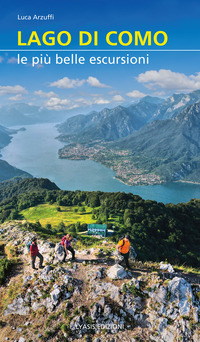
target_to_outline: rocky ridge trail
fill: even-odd
[[[109,253],[113,246],[109,241],[105,240],[100,242],[104,249],[94,248],[76,251],[77,262],[73,263],[68,260],[63,263],[63,251],[60,244],[55,244],[50,241],[39,239],[38,246],[44,257],[45,269],[33,271],[30,265],[30,259],[26,245],[34,234],[21,228],[17,222],[11,222],[0,225],[0,236],[7,246],[15,247],[19,257],[17,266],[8,277],[6,284],[2,286],[0,292],[2,300],[0,322],[1,331],[0,342],[7,341],[17,342],[60,341],[71,341],[116,342],[120,341],[131,342],[139,341],[172,342],[178,341],[189,342],[200,342],[200,277],[176,272],[169,268],[171,272],[160,269],[159,265],[136,262],[132,263],[132,270],[128,272],[121,266],[115,264],[112,256],[107,256],[106,249]]]

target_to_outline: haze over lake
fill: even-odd
[[[165,203],[172,203],[187,202],[192,198],[196,198],[200,199],[200,185],[184,183],[170,183],[161,185],[135,186],[130,187],[113,178],[116,174],[111,170],[93,161],[89,160],[80,161],[61,159],[58,158],[58,152],[59,148],[63,147],[63,143],[54,138],[59,135],[54,124],[39,124],[35,125],[24,126],[27,131],[21,131],[14,135],[11,143],[2,150],[2,158],[12,165],[30,173],[35,177],[39,177],[48,178],[59,186],[62,190],[86,190],[91,191],[96,190],[114,192],[120,191],[129,192],[139,195],[143,198]]]

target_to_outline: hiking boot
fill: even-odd
[[[38,270],[38,268],[34,267],[31,269]]]
[[[39,266],[40,270],[41,269],[45,268],[45,266]]]
[[[78,260],[75,258],[74,258],[69,261],[75,262]]]

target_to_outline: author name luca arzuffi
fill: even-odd
[[[30,15],[19,15],[18,13],[17,20],[28,20],[26,21],[31,20],[54,20],[54,14],[42,15],[36,15],[36,14],[32,16]]]

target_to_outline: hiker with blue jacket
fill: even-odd
[[[69,251],[70,251],[72,255],[72,259],[70,260],[74,261],[76,260],[75,257],[75,252],[73,248],[71,246],[72,239],[73,239],[71,235],[69,234],[68,233],[65,237],[64,244],[64,249],[65,255],[63,261],[64,262],[67,256],[68,252]]]
[[[37,243],[37,237],[33,237],[32,242],[31,240],[30,250],[30,254],[32,261],[32,268],[34,269],[38,269],[35,266],[35,261],[37,256],[40,260],[39,264],[39,268],[44,268],[43,263],[43,257],[39,252],[38,246]]]
[[[130,241],[130,237],[129,235],[125,235],[125,237],[119,241],[116,247],[121,255],[123,256],[126,266],[126,268],[131,269],[129,263],[129,257]]]

